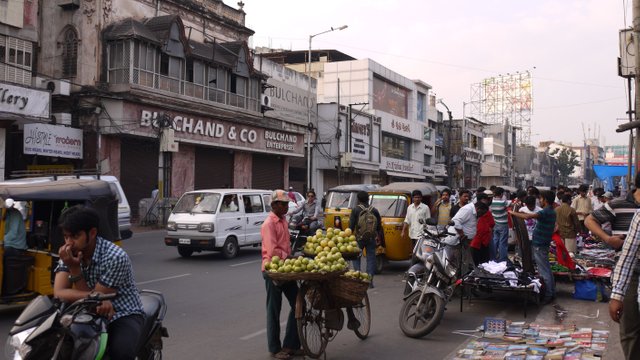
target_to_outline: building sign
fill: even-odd
[[[178,114],[167,111],[169,118],[169,124],[175,131],[175,139],[179,141],[206,143],[215,146],[238,149],[243,149],[249,151],[256,151],[293,156],[303,156],[304,135],[298,134],[286,131],[261,128],[217,119],[192,117],[188,114]],[[156,134],[160,121],[162,112],[146,108],[137,108],[139,120],[140,129],[148,133]]]
[[[423,124],[418,122],[404,119],[396,118],[398,117],[388,118],[382,117],[381,127],[382,125],[382,131],[393,134],[412,139],[417,140],[423,140]]]
[[[373,132],[372,119],[368,117],[360,116],[353,117],[351,124],[351,146],[352,158],[366,160],[370,161],[371,144]]]
[[[0,112],[16,114],[25,116],[45,118],[49,118],[50,98],[50,93],[47,91],[40,90],[19,86],[0,83]]]
[[[276,63],[267,59],[263,58],[253,62],[256,69],[265,74],[270,76],[267,80],[268,87],[264,92],[270,99],[270,107],[274,109],[269,111],[265,115],[279,119],[306,126],[309,122],[308,115],[309,106],[313,109],[317,108],[315,102],[316,96],[316,80],[311,78],[311,86],[308,85],[309,78],[305,75]],[[312,116],[316,115],[314,110]]]
[[[421,175],[423,168],[422,163],[415,161],[409,161],[386,157],[382,157],[380,169],[389,171],[409,173],[415,175]]]
[[[405,119],[407,118],[408,100],[408,90],[390,82],[386,81],[374,75],[373,82],[373,108]]]
[[[23,148],[24,154],[29,154],[78,159],[83,159],[83,130],[62,126],[34,123],[24,124],[24,129]]]

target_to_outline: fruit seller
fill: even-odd
[[[285,217],[290,199],[284,190],[275,190],[272,194],[271,207],[272,209],[261,227],[262,247],[262,269],[267,295],[266,299],[267,321],[267,337],[268,349],[272,357],[278,359],[287,359],[300,354],[300,342],[297,330],[295,315],[295,306],[298,289],[296,282],[292,281],[276,284],[266,273],[264,264],[272,260],[274,256],[279,257],[284,260],[291,255],[291,247],[287,221]],[[284,342],[280,342],[280,315],[283,294],[287,299],[291,309],[287,321]]]

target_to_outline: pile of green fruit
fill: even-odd
[[[358,245],[355,236],[350,228],[348,228],[343,231],[338,229],[328,228],[325,234],[321,229],[317,230],[315,235],[308,237],[303,252],[308,255],[316,255],[322,252],[334,252],[334,248],[338,249],[338,252],[348,254],[359,253],[361,250]]]
[[[371,276],[367,273],[353,270],[351,270],[346,272],[346,273],[341,276],[343,276],[363,281],[368,282],[371,280]]]
[[[332,252],[328,252],[322,251],[316,255],[314,259],[310,259],[302,256],[295,258],[282,259],[278,256],[273,256],[271,260],[265,263],[265,269],[270,272],[285,273],[295,273],[308,272],[315,273],[320,272],[324,273],[328,272],[341,271],[347,269],[347,264],[338,250],[337,249]]]

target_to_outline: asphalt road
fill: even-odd
[[[139,288],[162,291],[169,307],[164,323],[171,336],[165,340],[164,355],[166,359],[270,359],[266,344],[265,325],[265,299],[264,282],[260,273],[260,248],[243,248],[237,258],[226,261],[219,253],[201,253],[185,259],[178,255],[176,248],[166,247],[163,242],[164,231],[152,231],[136,234],[123,244],[132,260]],[[523,319],[522,303],[518,301],[489,302],[481,301],[465,302],[464,312],[459,312],[459,299],[455,298],[449,305],[441,324],[433,333],[422,339],[412,339],[403,335],[398,325],[398,315],[402,302],[402,275],[408,265],[405,261],[388,265],[384,273],[375,277],[376,288],[369,290],[372,315],[372,324],[369,338],[360,341],[346,326],[327,346],[327,359],[444,359],[469,337],[451,333],[457,330],[471,330],[480,325],[486,316],[506,317],[515,320],[533,320],[540,309],[529,305],[529,318]],[[0,334],[6,334],[21,308],[0,308]],[[284,305],[281,320],[286,320],[289,305]],[[4,340],[0,340],[0,347],[4,347]]]

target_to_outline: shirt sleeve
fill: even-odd
[[[64,263],[62,260],[58,260],[57,266],[56,267],[54,271],[54,273],[61,272],[70,272],[68,268]]]
[[[614,223],[615,219],[615,214],[614,216],[613,210],[607,202],[605,205],[596,210],[591,213],[592,217],[600,224],[603,224],[609,222]]]
[[[462,225],[465,221],[466,213],[467,213],[466,209],[463,207],[461,208],[460,208],[456,214],[452,219],[452,220],[455,224],[454,223],[454,228],[461,230],[464,229]]]
[[[277,240],[276,227],[274,222],[268,220],[264,224],[261,230],[262,241],[262,245],[263,251],[262,250],[263,266],[266,261],[270,261],[273,256],[278,256],[282,259],[286,258],[288,254],[283,251],[277,248]]]
[[[407,211],[404,219],[404,223],[410,225],[410,219],[413,212],[413,209],[410,204],[407,209]]]
[[[640,243],[640,213],[636,212],[631,223],[629,232],[624,242],[622,250],[618,261],[615,267],[612,277],[612,289],[611,298],[616,300],[623,301],[625,295],[628,289],[631,275],[633,277],[633,270],[637,262],[637,254]]]

